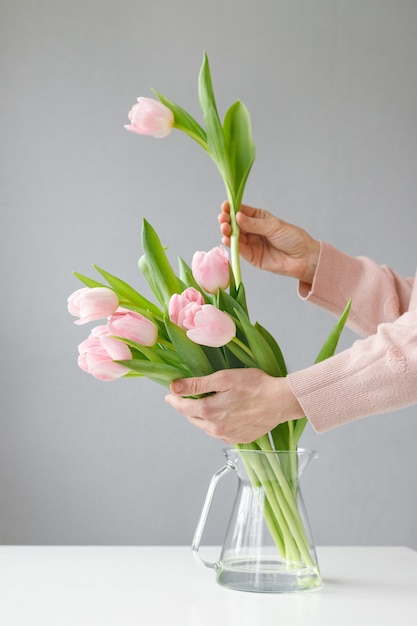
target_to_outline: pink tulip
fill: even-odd
[[[112,360],[129,360],[133,357],[128,346],[119,340],[109,337],[107,326],[99,326],[93,329],[89,337],[78,346],[79,353],[78,366],[84,371],[103,381],[111,381],[120,378],[130,371],[129,369],[117,363]]]
[[[129,339],[143,346],[151,347],[156,343],[158,335],[158,328],[153,322],[141,315],[135,312],[124,309],[120,309],[109,318],[107,327],[109,334]]]
[[[71,315],[78,316],[80,319],[73,322],[77,325],[105,318],[113,314],[119,304],[118,298],[114,291],[105,287],[101,288],[90,288],[86,287],[78,290],[71,294],[68,299],[68,310]]]
[[[236,327],[231,317],[211,304],[203,305],[192,303],[185,308],[184,326],[187,330],[187,336],[193,341],[201,345],[212,347],[220,347],[230,342],[236,334]]]
[[[175,324],[184,329],[183,321],[184,319],[184,311],[189,304],[194,303],[200,305],[204,305],[204,299],[201,293],[197,290],[191,287],[185,290],[180,294],[173,294],[170,299],[168,311],[170,320]]]
[[[168,135],[172,130],[174,123],[174,115],[170,109],[157,100],[150,98],[138,97],[138,103],[133,106],[128,115],[129,120],[132,124],[124,126],[128,131],[139,134],[148,135],[158,138],[162,138]]]
[[[227,251],[221,246],[212,248],[209,252],[196,251],[193,257],[191,267],[194,278],[200,287],[208,293],[214,294],[218,292],[219,288],[224,289],[228,287],[230,280],[230,269]]]

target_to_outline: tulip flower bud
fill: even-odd
[[[193,341],[201,345],[212,347],[220,347],[225,345],[231,341],[235,336],[236,332],[236,327],[234,322],[228,314],[209,304],[200,306],[196,304],[191,304],[186,307],[185,313],[184,326],[187,330],[186,335]]]
[[[78,325],[105,318],[113,314],[119,305],[119,301],[115,292],[110,289],[105,287],[91,288],[85,287],[73,292],[68,299],[68,310],[71,315],[78,316],[80,319],[73,322]]]
[[[185,314],[185,310],[189,304],[194,303],[200,305],[204,305],[204,299],[201,293],[197,290],[191,287],[185,290],[180,294],[173,294],[170,299],[168,309],[170,321],[184,329],[183,323]]]
[[[133,106],[127,116],[132,124],[123,126],[129,131],[138,134],[149,135],[158,138],[162,138],[168,135],[172,130],[174,123],[174,116],[171,110],[159,101],[151,98],[138,97],[138,103]]]
[[[113,335],[131,340],[143,346],[151,347],[156,343],[158,335],[158,328],[154,323],[139,313],[123,309],[119,309],[116,313],[113,314],[109,320],[107,327],[110,335]]]
[[[114,362],[114,360],[129,360],[133,357],[128,346],[119,340],[109,337],[107,326],[100,326],[93,329],[89,337],[78,346],[79,353],[78,366],[84,371],[103,381],[111,381],[120,378],[130,371],[129,369],[119,364]]]
[[[209,252],[196,251],[193,257],[191,266],[194,279],[202,289],[208,293],[215,294],[218,292],[219,288],[226,289],[230,282],[230,269],[227,251],[221,246],[212,248]]]

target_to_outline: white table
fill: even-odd
[[[0,550],[0,625],[5,626],[110,626],[221,626],[231,624],[238,626],[331,626],[417,626],[417,551],[400,547],[324,547],[317,549],[324,582],[319,590],[295,594],[275,595],[239,592],[223,588],[215,582],[214,572],[196,564],[188,547],[58,547],[2,546]],[[218,548],[204,548],[204,555],[215,560],[218,555]]]

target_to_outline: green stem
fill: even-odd
[[[285,559],[295,563],[301,563],[302,559],[302,553],[293,529],[292,521],[289,517],[285,505],[285,497],[280,483],[278,483],[275,475],[269,463],[269,458],[262,458],[264,466],[262,476],[262,481],[268,501],[274,513],[276,522],[281,529],[284,539],[284,551]]]
[[[248,355],[249,357],[255,361],[254,355],[250,349],[246,344],[236,337],[234,337],[231,341]]]
[[[231,264],[235,282],[237,288],[242,281],[240,264],[239,247],[239,232],[231,234]]]
[[[231,238],[230,252],[231,250],[231,265],[237,289],[242,281],[239,250],[239,236],[240,230],[236,220],[236,214],[239,209],[236,205],[230,193],[228,193],[228,198],[230,209]]]
[[[282,528],[277,522],[277,516],[266,497],[262,504],[264,517],[272,537],[281,555],[285,555],[285,538],[283,537]],[[253,464],[246,460],[244,454],[242,461],[244,465],[250,481],[253,488],[258,489],[263,488],[262,480],[252,466]]]
[[[273,473],[282,491],[283,496],[279,501],[288,524],[301,555],[306,565],[314,567],[314,563],[311,557],[309,547],[309,542],[307,538],[304,526],[299,513],[296,496],[293,492],[283,471],[277,459],[272,454],[266,457],[270,464]],[[295,483],[297,479],[295,476]]]
[[[259,449],[267,453],[265,459],[266,469],[260,480],[264,488],[270,505],[276,517],[276,522],[280,527],[286,549],[285,558],[288,552],[297,562],[303,560],[306,565],[314,567],[314,563],[310,554],[309,543],[298,508],[296,496],[293,491],[270,443],[267,434],[255,441],[254,448],[249,444],[251,449]],[[298,476],[291,476],[291,481],[297,483]],[[240,449],[248,449],[245,445]]]
[[[267,455],[258,455],[259,449],[258,444],[254,442],[251,444],[242,444],[234,446],[242,451],[251,451],[255,452],[247,457],[244,453],[241,458],[253,488],[257,490],[261,489],[264,494],[264,499],[259,501],[263,511],[264,517],[274,542],[283,559],[293,563],[300,563],[301,559],[300,552],[282,506],[283,494],[277,482],[276,476],[272,473],[268,463]]]
[[[163,338],[158,337],[158,344],[162,345],[171,350],[174,350],[172,342]]]

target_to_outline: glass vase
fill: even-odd
[[[218,584],[232,589],[255,592],[281,593],[311,590],[320,586],[321,580],[316,552],[300,488],[300,477],[309,462],[316,456],[314,452],[301,449],[294,451],[276,451],[244,450],[234,448],[225,450],[226,464],[213,475],[192,544],[193,553],[197,562],[215,570]],[[237,492],[221,553],[218,562],[210,562],[203,559],[199,552],[200,545],[216,488],[220,479],[233,471],[237,477]]]

